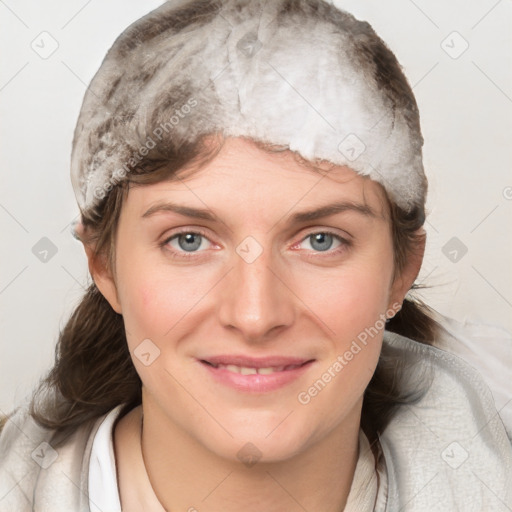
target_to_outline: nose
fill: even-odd
[[[223,327],[235,331],[248,342],[255,343],[266,341],[293,324],[295,312],[294,295],[287,282],[288,273],[285,267],[272,260],[270,251],[265,250],[253,261],[248,260],[234,252],[232,260],[232,268],[224,278],[218,305],[218,316]]]

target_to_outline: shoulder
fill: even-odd
[[[503,328],[466,319],[462,322],[444,316],[442,321],[443,335],[435,345],[461,358],[474,368],[481,376],[491,391],[496,407],[508,431],[510,437],[512,438],[512,334]]]
[[[512,440],[512,390],[510,386],[512,379],[512,336],[504,328],[468,321],[460,322],[451,318],[438,314],[435,319],[441,327],[440,337],[431,346],[423,344],[395,334],[386,332],[385,337],[394,348],[404,351],[408,360],[421,361],[428,361],[428,366],[435,367],[437,372],[443,371],[453,375],[458,385],[470,389],[498,413],[506,429],[508,437]]]
[[[52,502],[60,504],[58,510],[74,510],[84,512],[89,510],[86,495],[80,491],[87,483],[88,455],[91,450],[94,434],[106,415],[88,421],[73,431],[61,432],[40,426],[29,414],[28,402],[25,402],[10,414],[0,433],[0,510],[32,510],[44,503]]]
[[[423,387],[423,392],[419,400],[399,406],[396,413],[379,437],[390,476],[390,490],[391,500],[408,510],[436,509],[442,496],[448,496],[452,501],[441,510],[463,509],[465,503],[475,502],[475,510],[493,510],[502,503],[512,504],[512,490],[509,485],[512,478],[512,449],[510,431],[498,413],[492,392],[482,374],[461,357],[441,348],[423,344],[394,333],[385,332],[383,350],[388,349],[388,356],[405,360],[402,385],[412,389],[420,383]]]

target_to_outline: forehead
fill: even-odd
[[[386,193],[380,184],[344,166],[338,166],[326,161],[311,162],[288,150],[282,150],[241,137],[227,137],[220,146],[210,139],[205,143],[208,150],[215,149],[216,153],[204,163],[187,165],[168,179],[148,185],[131,184],[125,206],[138,212],[154,203],[170,197],[192,203],[197,207],[217,206],[247,209],[252,207],[257,210],[288,209],[295,204],[300,206],[315,205],[337,201],[348,201],[367,206],[382,218],[386,218],[388,210]]]

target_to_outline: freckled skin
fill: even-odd
[[[387,208],[382,187],[345,167],[335,167],[323,176],[298,164],[290,153],[268,154],[244,138],[228,139],[218,155],[194,175],[181,182],[166,182],[131,188],[122,209],[116,243],[116,282],[100,268],[94,270],[96,283],[114,309],[123,315],[131,357],[143,383],[144,437],[142,442],[148,475],[158,499],[171,510],[187,510],[191,505],[202,511],[259,510],[302,510],[297,503],[309,510],[341,511],[347,497],[356,464],[362,397],[376,367],[382,342],[381,331],[305,406],[296,397],[320,378],[366,327],[372,326],[395,302],[401,303],[419,271],[422,255],[411,261],[400,278],[393,282],[393,248]],[[307,372],[290,384],[270,393],[250,395],[214,382],[196,358],[232,353],[256,356],[279,355],[316,359]],[[368,205],[378,214],[375,218],[350,211],[299,225],[287,225],[289,215],[344,200]],[[219,222],[190,218],[167,212],[141,219],[143,212],[161,200],[213,211]],[[190,232],[205,231],[199,250],[187,253],[184,236],[160,245],[179,230]],[[161,353],[148,367],[133,354],[144,339],[149,339]],[[235,250],[250,235],[264,251],[249,264]],[[262,456],[249,470],[236,455],[250,441]],[[326,250],[310,236],[327,231],[350,241],[349,246],[334,238]],[[124,469],[120,489],[136,489],[137,473]],[[204,502],[199,501],[224,481]],[[178,255],[194,254],[189,260]],[[130,428],[139,428],[136,420]]]

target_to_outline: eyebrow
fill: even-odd
[[[302,223],[319,219],[340,213],[350,211],[355,212],[368,217],[379,218],[376,213],[370,206],[348,201],[343,201],[325,205],[318,208],[313,209],[296,213],[292,216],[288,222],[289,224]],[[211,221],[218,221],[217,216],[207,209],[199,209],[176,204],[171,202],[160,202],[149,208],[140,218],[147,218],[161,212],[173,212],[188,217]]]
[[[206,220],[214,221],[218,219],[210,210],[193,208],[169,202],[160,202],[149,208],[140,218],[147,218],[159,212],[173,212],[184,216]]]
[[[293,215],[290,220],[290,223],[301,223],[316,220],[336,214],[351,211],[369,217],[377,218],[378,216],[374,210],[370,206],[347,201],[328,204],[318,208],[307,211],[299,212]]]

